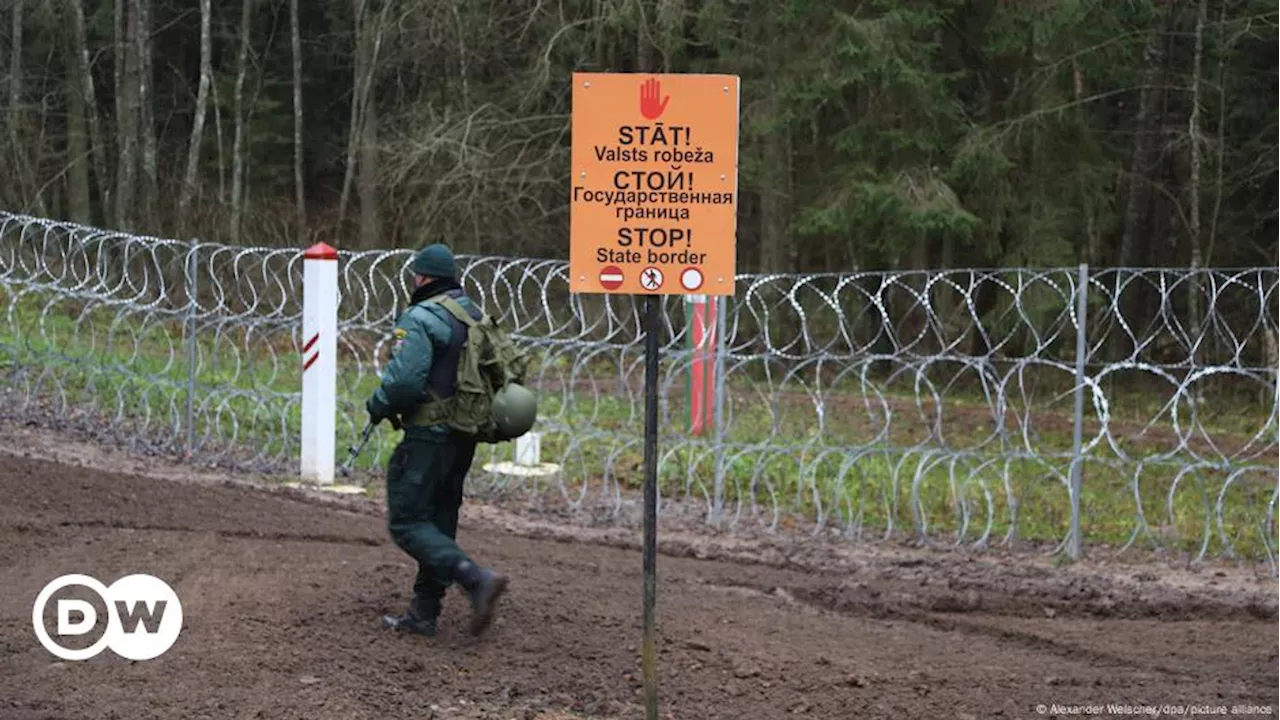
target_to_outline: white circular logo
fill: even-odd
[[[33,628],[41,645],[52,654],[64,660],[85,660],[100,654],[105,647],[126,659],[138,661],[156,658],[172,647],[181,632],[183,619],[181,604],[175,592],[167,583],[151,575],[135,574],[122,577],[108,587],[91,576],[80,574],[69,574],[57,578],[46,585],[36,598],[32,613]],[[90,589],[102,599],[107,611],[107,626],[102,636],[88,647],[81,649],[67,649],[53,639],[45,627],[43,614],[52,596],[61,589],[77,585]],[[74,599],[58,599],[57,604],[57,635],[62,636],[78,636],[87,634],[98,625],[96,608],[89,601]],[[79,617],[73,620],[72,613],[77,613]]]

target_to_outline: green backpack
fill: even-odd
[[[440,296],[426,302],[439,304],[468,328],[467,338],[460,352],[455,395],[442,400],[436,397],[421,407],[416,421],[426,424],[443,424],[486,443],[500,443],[520,437],[531,429],[537,414],[536,397],[523,385],[529,362],[527,352],[515,344],[510,337],[489,314],[484,313],[478,321],[452,297]]]

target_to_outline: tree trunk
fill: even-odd
[[[195,193],[201,146],[208,105],[208,97],[212,79],[211,54],[211,0],[200,0],[201,18],[201,56],[200,75],[195,112],[189,145],[183,183],[180,194],[178,216],[180,233],[185,235],[190,223],[188,215],[189,207]]]
[[[609,67],[610,42],[606,33],[606,24],[603,20],[610,8],[606,0],[594,0],[593,6],[594,10],[593,14],[595,27],[594,48],[596,66],[594,70],[598,72],[608,71]]]
[[[378,172],[378,138],[379,120],[377,108],[376,78],[385,29],[388,25],[388,15],[392,4],[388,1],[383,6],[372,29],[372,36],[369,41],[368,60],[362,107],[365,117],[362,123],[362,144],[360,192],[361,198],[361,235],[365,247],[375,246],[381,239],[381,229]]]
[[[138,93],[141,155],[141,165],[143,173],[143,227],[157,231],[158,176],[157,142],[154,115],[154,99],[152,41],[152,17],[151,0],[139,0],[137,6],[138,18],[134,40],[138,55]]]
[[[451,8],[458,40],[459,81],[462,107],[467,108],[471,107],[470,99],[471,95],[470,88],[466,39],[466,29],[458,7],[462,4],[461,0],[453,0]]]
[[[653,30],[648,24],[652,17],[649,11],[654,3],[650,0],[641,0],[638,4],[640,15],[637,21],[637,71],[643,73],[651,73],[657,71],[659,67],[656,50],[651,37]]]
[[[662,54],[662,66],[665,72],[684,72],[684,30],[685,0],[659,0],[656,12],[656,35]]]
[[[122,6],[125,0],[117,0],[117,40],[116,45],[117,61],[124,69],[117,77],[119,88],[117,129],[119,154],[116,177],[117,182],[116,201],[116,226],[122,230],[133,230],[136,174],[138,162],[139,110],[140,68],[137,43],[130,40],[136,38],[140,30],[137,0],[130,0],[127,12]]]
[[[1191,267],[1194,273],[1201,265],[1201,210],[1200,206],[1202,159],[1201,114],[1201,89],[1204,27],[1207,19],[1207,0],[1199,0],[1195,33],[1195,47],[1193,61],[1192,88],[1192,107],[1189,120],[1190,172],[1189,202],[1190,208]],[[1198,312],[1198,297],[1192,312]],[[1198,318],[1193,318],[1193,326],[1198,327]]]
[[[1224,92],[1226,77],[1225,68],[1229,45],[1226,39],[1227,17],[1227,5],[1224,1],[1220,7],[1220,13],[1218,23],[1220,45],[1219,43],[1216,85],[1219,93],[1219,108],[1217,126],[1214,195],[1214,200],[1209,223],[1209,234],[1203,260],[1207,264],[1211,262],[1217,237],[1217,230],[1224,192],[1224,183],[1226,140],[1225,133],[1227,100]]]
[[[1204,28],[1207,17],[1207,0],[1199,0],[1195,30],[1195,45],[1192,76],[1192,105],[1189,121],[1190,170],[1189,191],[1190,216],[1189,227],[1191,254],[1188,310],[1189,314],[1189,329],[1196,337],[1200,337],[1203,312],[1199,272],[1202,265],[1201,224],[1201,210],[1200,206],[1202,158],[1201,117],[1201,88]],[[1203,403],[1204,383],[1200,383],[1196,399],[1197,403]],[[1204,352],[1209,348],[1200,347],[1193,351],[1193,358],[1197,350]]]
[[[124,36],[124,21],[126,0],[113,0],[113,97],[115,105],[115,116],[118,124],[120,118],[124,116],[123,78],[124,74],[125,57],[123,40]]]
[[[73,47],[76,57],[69,70],[76,75],[82,98],[81,102],[88,120],[90,150],[92,157],[94,175],[99,192],[99,206],[104,218],[110,215],[112,193],[105,140],[102,133],[88,46],[83,9],[80,0],[68,0],[73,36]]]
[[[22,79],[22,67],[24,0],[14,0],[11,22],[11,37],[8,100],[8,117],[7,128],[11,134],[16,132],[21,111]]]
[[[294,153],[294,172],[297,236],[298,243],[303,244],[307,236],[307,227],[303,167],[304,154],[303,139],[302,68],[299,20],[298,0],[290,0],[292,60],[293,69]]]
[[[364,103],[363,121],[361,127],[358,191],[360,203],[360,232],[361,248],[377,247],[381,232],[378,210],[377,152],[378,132],[378,117],[375,102],[370,92]]]
[[[1084,207],[1085,225],[1085,236],[1077,254],[1077,262],[1094,265],[1101,261],[1100,249],[1101,241],[1097,220],[1097,210],[1086,194],[1082,199]],[[1076,60],[1072,60],[1073,98],[1076,103],[1081,103],[1085,96],[1085,77]],[[1088,122],[1088,111],[1081,107],[1082,122]]]
[[[774,129],[763,140],[764,165],[771,170],[761,179],[760,200],[761,229],[760,240],[760,271],[767,273],[784,273],[794,271],[796,263],[796,250],[789,233],[790,219],[790,161],[789,134],[783,129]],[[771,87],[762,112],[762,117],[777,118],[780,109],[776,97],[776,90]]]
[[[219,203],[225,203],[227,199],[226,167],[227,167],[225,148],[225,135],[222,120],[221,106],[216,82],[209,88],[213,102],[218,172],[218,199]]]
[[[1147,177],[1156,143],[1156,127],[1159,120],[1158,107],[1160,90],[1155,86],[1160,70],[1163,35],[1153,30],[1143,50],[1144,68],[1137,112],[1134,124],[1134,142],[1129,171],[1129,188],[1126,202],[1122,235],[1117,264],[1123,267],[1130,266],[1139,260],[1138,254],[1139,233],[1146,233],[1150,228],[1143,227],[1146,208],[1150,192]]]
[[[121,228],[121,204],[119,193],[124,165],[121,161],[124,155],[123,136],[120,126],[126,117],[123,79],[126,60],[123,40],[124,34],[125,0],[113,0],[112,75],[112,95],[114,107],[115,152],[116,150],[114,186],[112,193],[113,202],[109,210],[104,210],[104,214],[109,215],[111,224]]]
[[[232,152],[232,169],[231,214],[229,232],[229,240],[231,244],[238,244],[240,240],[241,225],[244,198],[243,198],[245,154],[245,119],[243,86],[246,78],[251,25],[251,0],[243,0],[240,28],[240,44],[233,104],[234,114],[234,136]]]
[[[1160,111],[1163,92],[1158,81],[1163,74],[1166,34],[1153,27],[1143,51],[1143,69],[1138,108],[1134,124],[1134,141],[1128,176],[1128,187],[1120,245],[1116,264],[1123,269],[1146,265],[1150,249],[1150,236],[1153,231],[1150,214],[1151,196],[1151,171],[1158,142],[1158,132],[1162,116]],[[1130,328],[1140,328],[1145,324],[1142,318],[1150,304],[1151,293],[1144,283],[1132,283],[1117,301],[1119,309]],[[1117,361],[1138,350],[1121,334],[1109,350],[1110,359]],[[1163,25],[1165,30],[1173,10],[1169,10]]]
[[[8,115],[7,125],[12,157],[18,173],[19,185],[14,201],[24,210],[33,205],[40,207],[39,194],[30,162],[30,157],[24,144],[26,112],[22,105],[23,83],[22,53],[23,45],[24,0],[14,0],[11,33],[12,41],[10,63]]]
[[[348,160],[339,211],[339,222],[344,220],[352,181],[356,181],[360,204],[360,224],[359,235],[362,246],[369,247],[379,240],[381,230],[378,209],[377,148],[378,122],[374,89],[376,72],[389,3],[375,19],[364,11],[368,8],[367,0],[353,0],[356,29],[355,85],[357,90],[353,93],[352,122],[347,155]]]
[[[69,213],[74,222],[88,225],[93,223],[89,179],[90,153],[87,135],[85,97],[82,85],[82,75],[78,70],[79,44],[74,36],[66,47],[67,64],[68,70],[64,80],[67,103],[67,147],[68,151],[67,166]]]
[[[339,227],[345,223],[346,211],[350,198],[350,191],[355,175],[360,134],[360,128],[363,117],[364,85],[367,43],[364,29],[365,21],[364,16],[365,0],[352,0],[353,10],[353,35],[354,41],[353,88],[349,122],[349,133],[343,182],[339,201],[338,220]]]

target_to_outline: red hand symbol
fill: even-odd
[[[640,110],[645,119],[654,120],[662,115],[670,99],[670,95],[658,99],[661,94],[660,81],[652,78],[642,83],[640,90]]]

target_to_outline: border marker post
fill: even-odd
[[[714,431],[717,396],[716,391],[716,374],[718,370],[716,355],[719,344],[719,326],[717,321],[722,297],[693,294],[685,297],[685,310],[687,333],[687,346],[692,355],[689,374],[690,436],[702,437]]]
[[[336,249],[321,241],[304,251],[303,304],[303,327],[301,353],[302,383],[301,416],[301,476],[303,481],[329,487],[334,483],[336,459],[336,413],[338,270],[338,255]]]

